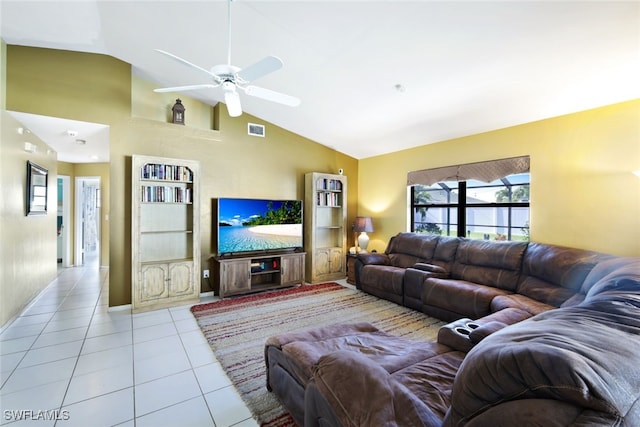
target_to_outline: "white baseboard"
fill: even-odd
[[[109,307],[107,311],[109,312],[113,312],[126,311],[126,310],[131,311],[132,307],[132,305],[130,304],[124,304],[126,305],[122,305]]]

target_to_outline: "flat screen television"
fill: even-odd
[[[303,202],[299,200],[279,200],[235,198],[218,198],[217,203],[217,250],[218,256],[255,253],[265,253],[283,251],[294,251],[303,247],[303,214],[302,210]]]

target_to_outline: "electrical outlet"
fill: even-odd
[[[209,279],[210,274],[209,270],[203,270],[203,278],[207,279],[208,277]]]

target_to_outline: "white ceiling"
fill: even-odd
[[[412,147],[570,113],[640,97],[640,1],[600,1],[491,1],[255,1],[235,0],[232,5],[232,63],[243,68],[273,53],[285,62],[284,68],[258,81],[254,84],[301,98],[299,107],[282,106],[240,94],[244,111],[353,157],[364,158]],[[200,74],[153,51],[158,47],[207,69],[227,61],[227,5],[225,1],[21,1],[1,0],[1,37],[9,44],[44,47],[107,54],[132,64],[135,73],[163,87],[207,82]],[[213,105],[223,99],[220,88],[191,92],[187,95]],[[404,87],[404,92],[396,90],[397,83]]]
[[[109,126],[101,124],[51,117],[19,112],[12,111],[8,112],[28,130],[52,147],[58,154],[58,160],[71,163],[92,163],[109,161]]]

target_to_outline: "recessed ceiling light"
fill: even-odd
[[[77,139],[75,140],[76,144],[81,145],[86,145],[86,140],[82,139]]]

